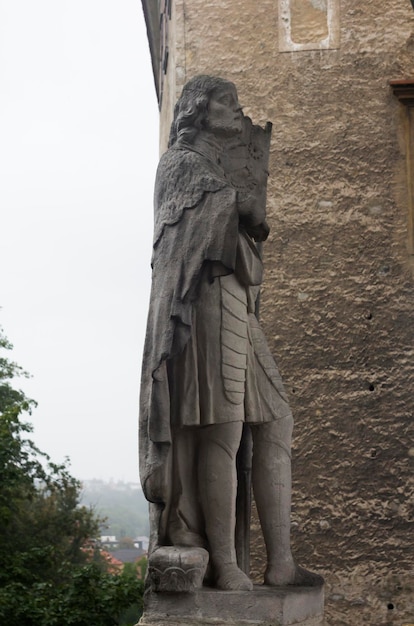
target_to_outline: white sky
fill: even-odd
[[[96,478],[137,481],[137,425],[140,366],[149,295],[153,183],[158,156],[158,113],[143,15],[140,0],[0,0],[0,307],[0,323],[14,347],[13,358],[33,375],[32,380],[19,384],[39,405],[29,420],[35,425],[34,442],[58,463],[69,455],[73,474],[80,479]]]

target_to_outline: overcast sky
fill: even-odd
[[[137,481],[137,425],[140,367],[149,293],[152,228],[152,191],[158,155],[158,112],[145,27],[140,0],[0,0],[0,307],[0,323],[14,347],[13,358],[33,375],[31,380],[19,384],[39,405],[30,419],[35,428],[34,441],[58,463],[69,455],[73,474],[80,479],[97,478]]]

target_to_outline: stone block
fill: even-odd
[[[222,591],[205,587],[192,594],[162,593],[147,592],[145,599],[145,607],[144,614],[139,623],[140,626],[286,626],[319,626],[323,624],[323,616],[324,596],[323,587],[279,587],[255,586],[253,591]]]

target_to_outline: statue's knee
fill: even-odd
[[[235,460],[240,443],[242,430],[242,422],[236,422],[232,423],[220,424],[203,427],[202,438],[204,445],[213,446],[217,449],[224,451],[229,458],[233,461]]]
[[[293,418],[291,414],[281,419],[255,426],[252,430],[253,432],[253,437],[254,447],[263,451],[266,447],[270,447],[274,445],[281,447],[290,453],[293,425]]]

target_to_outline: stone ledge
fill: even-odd
[[[207,588],[199,590],[192,594],[176,593],[158,593],[150,592],[146,593],[144,614],[139,623],[139,626],[208,626],[320,626],[323,622],[323,614],[324,596],[323,587],[283,587],[275,588],[263,586],[255,586],[253,592],[239,591],[223,591]]]
[[[388,81],[391,87],[395,96],[399,99],[401,103],[407,106],[414,107],[414,78],[404,79],[394,80]]]

